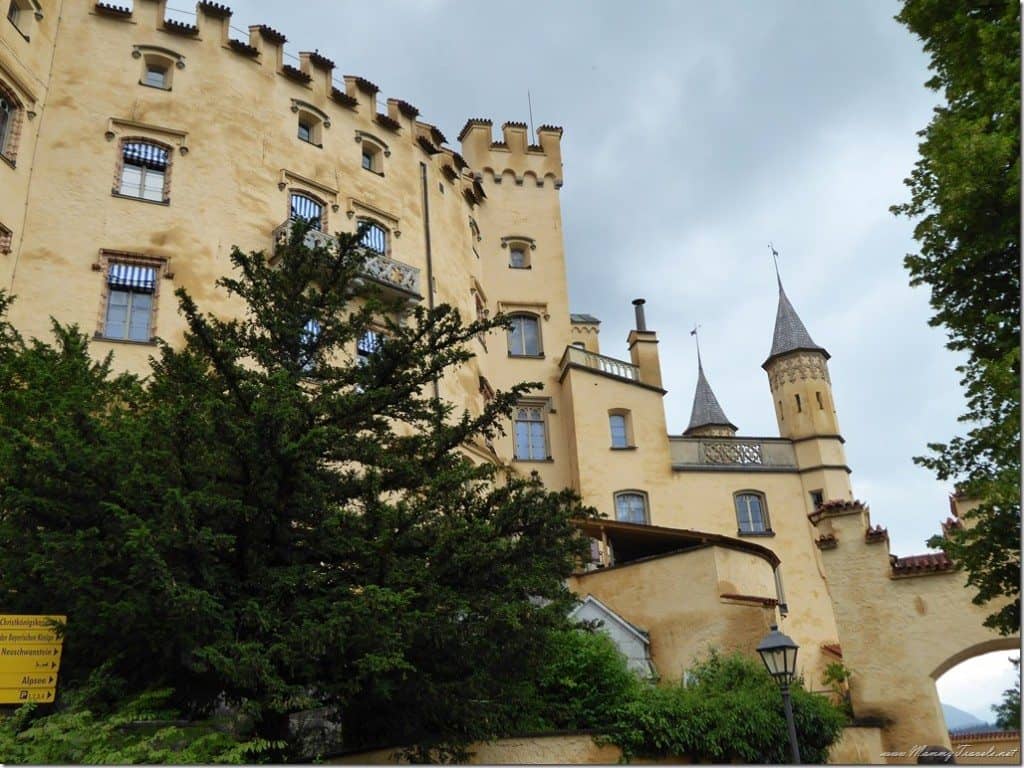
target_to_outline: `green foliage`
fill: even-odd
[[[399,308],[368,292],[357,235],[340,235],[336,248],[307,248],[301,224],[271,262],[261,253],[232,253],[236,276],[219,282],[237,300],[242,316],[227,320],[204,313],[184,290],[177,293],[189,329],[183,349],[162,345],[147,379],[111,375],[109,363],[92,362],[84,334],[55,324],[56,346],[22,342],[8,325],[0,325],[0,582],[6,611],[68,614],[61,687],[88,687],[90,711],[105,712],[117,701],[153,688],[174,687],[171,703],[192,719],[224,700],[254,717],[259,736],[275,743],[285,738],[290,713],[325,706],[340,712],[345,747],[412,743],[426,755],[457,755],[461,745],[507,732],[516,717],[516,694],[528,688],[550,630],[567,627],[566,611],[572,600],[564,580],[586,547],[570,521],[588,514],[573,493],[544,490],[538,478],[503,477],[493,465],[471,463],[461,448],[482,444],[502,428],[513,404],[531,385],[498,394],[477,413],[460,413],[431,394],[436,381],[444,386],[470,357],[469,342],[503,323],[502,317],[466,325],[449,306]],[[383,329],[387,341],[363,366],[350,361],[355,341],[370,325]]]
[[[931,288],[932,324],[947,329],[950,349],[967,352],[967,362],[958,368],[967,397],[967,410],[960,420],[970,425],[966,435],[944,443],[929,444],[932,454],[914,460],[936,472],[940,479],[955,481],[960,492],[983,503],[969,514],[965,529],[930,540],[965,568],[979,604],[1009,596],[1015,598],[992,614],[985,623],[1008,635],[1019,631],[1020,622],[1020,363],[1020,4],[1014,0],[996,0],[982,4],[968,0],[906,0],[897,18],[922,39],[935,76],[926,85],[944,94],[946,104],[937,108],[930,124],[921,132],[920,157],[907,183],[912,200],[891,210],[918,220],[914,233],[921,251],[905,257],[912,284]]]
[[[1017,673],[1013,688],[1004,690],[1002,702],[992,707],[996,714],[996,725],[1003,730],[1019,730],[1021,726],[1021,690],[1019,672],[1020,674],[1020,657],[1009,659]]]
[[[847,715],[852,717],[852,702],[850,697],[849,684],[853,673],[841,662],[830,662],[823,673],[822,684],[829,686],[834,696],[836,701]]]
[[[227,764],[260,763],[272,748],[281,746],[262,739],[239,740],[207,723],[183,725],[174,722],[177,713],[168,707],[169,691],[153,691],[142,694],[110,713],[99,715],[78,701],[53,714],[41,715],[35,704],[24,705],[12,715],[0,716],[0,759],[9,764]]]
[[[608,636],[600,632],[581,629],[554,630],[546,640],[542,662],[538,666],[532,690],[520,702],[522,717],[515,730],[522,732],[605,729],[621,717],[624,707],[647,686],[627,667],[625,659]]]
[[[727,763],[789,763],[790,755],[787,726],[779,687],[757,660],[738,654],[723,656],[714,653],[692,670],[691,683],[640,687],[638,695],[623,708],[605,738],[621,748],[625,759],[688,755],[696,762]],[[791,687],[794,716],[802,760],[807,763],[823,763],[827,761],[829,747],[839,736],[847,719],[827,698],[804,691],[798,683]]]

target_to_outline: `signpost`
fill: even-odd
[[[20,704],[28,702],[53,702],[62,651],[62,641],[55,628],[55,624],[62,625],[66,623],[66,616],[56,615],[0,615],[0,704]]]

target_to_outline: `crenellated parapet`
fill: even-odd
[[[526,123],[509,121],[502,126],[502,140],[493,141],[491,120],[470,119],[459,135],[461,154],[446,146],[446,136],[434,125],[420,119],[420,110],[404,99],[388,98],[382,104],[379,86],[359,75],[345,75],[335,81],[336,63],[316,50],[299,52],[297,66],[285,60],[286,34],[265,24],[248,25],[247,35],[238,35],[231,29],[232,9],[225,4],[201,0],[197,4],[194,24],[166,18],[167,0],[137,0],[134,9],[97,1],[92,8],[96,16],[150,28],[162,33],[203,43],[213,41],[229,53],[258,65],[265,75],[282,78],[294,86],[293,111],[298,107],[317,115],[328,127],[338,110],[356,114],[366,125],[366,134],[385,136],[389,144],[394,136],[419,148],[470,207],[481,204],[487,195],[483,182],[558,188],[562,185],[561,128],[549,125],[539,126],[534,143],[530,141]]]
[[[470,166],[489,182],[497,184],[531,185],[542,187],[549,183],[557,189],[563,185],[560,141],[563,132],[560,127],[541,125],[536,132],[537,143],[529,143],[527,124],[519,122],[507,122],[502,125],[502,139],[495,142],[492,131],[493,123],[489,119],[470,118],[457,136],[462,145],[462,152]]]

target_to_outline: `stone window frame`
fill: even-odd
[[[172,90],[175,69],[185,69],[185,57],[173,50],[158,46],[138,44],[133,46],[132,57],[141,60],[142,66],[139,82],[141,86],[167,91]],[[148,70],[158,68],[164,71],[164,84],[158,85],[147,81]]]
[[[134,134],[120,137],[116,144],[117,154],[112,191],[112,195],[120,198],[140,201],[153,204],[164,205],[170,205],[170,195],[171,181],[174,165],[174,146],[166,142],[145,135]],[[130,195],[121,192],[122,175],[124,170],[124,150],[125,144],[133,142],[145,143],[159,147],[167,151],[167,165],[164,171],[162,198],[160,201],[150,200],[140,196]]]
[[[100,299],[94,340],[114,343],[142,345],[155,345],[161,284],[164,279],[173,279],[173,274],[170,269],[170,260],[165,257],[151,256],[143,253],[122,251],[109,249],[101,249],[97,261],[93,263],[92,269],[100,274],[101,282]],[[105,335],[108,304],[110,297],[110,287],[107,277],[111,263],[142,266],[157,268],[157,278],[153,289],[149,329],[150,340],[144,341],[112,338]]]
[[[512,421],[513,459],[517,462],[552,462],[549,422],[548,415],[551,411],[551,403],[549,398],[534,397],[520,399],[513,408]],[[541,424],[543,444],[541,451],[542,456],[534,456],[532,450],[532,440],[529,436],[526,444],[528,456],[520,456],[518,423]],[[525,412],[530,418],[520,419],[520,412]]]
[[[616,521],[637,524],[650,525],[650,507],[649,494],[644,490],[633,488],[617,490],[613,494],[613,507]],[[643,520],[640,524],[636,521],[622,518],[619,513],[619,500],[625,498],[638,498],[641,500],[643,515]]]
[[[371,133],[356,129],[355,141],[360,144],[361,154],[360,165],[362,169],[382,177],[384,176],[384,158],[390,157],[391,152],[386,142]],[[369,157],[369,166],[366,162]]]
[[[542,325],[542,316],[535,312],[527,310],[517,310],[508,314],[507,317],[510,323],[507,332],[507,350],[509,358],[541,359],[545,357],[544,353],[544,349]],[[511,347],[512,335],[513,330],[510,322],[517,318],[530,319],[535,323],[536,327],[537,349],[536,353],[530,353],[526,351],[525,334],[523,334],[523,353],[514,352]]]
[[[291,112],[297,115],[296,130],[296,136],[300,141],[322,149],[323,145],[323,131],[331,127],[330,116],[309,102],[292,98],[291,103]],[[304,123],[308,128],[309,138],[303,138],[300,131]]]
[[[509,250],[509,257],[507,266],[511,269],[532,269],[532,263],[531,252],[536,250],[536,242],[531,238],[520,235],[501,237],[501,248]],[[513,264],[512,254],[517,252],[523,255],[523,262],[520,264]]]
[[[38,0],[9,0],[6,13],[7,20],[24,39],[29,43],[37,22],[44,17],[41,6]]]
[[[635,449],[636,445],[633,430],[632,417],[631,410],[624,408],[613,408],[608,411],[610,439],[610,448],[613,450],[624,450]],[[612,419],[616,417],[621,417],[624,422],[624,443],[618,446],[615,441],[615,432],[612,426]]]
[[[15,166],[20,139],[26,110],[22,101],[17,95],[12,87],[5,81],[0,78],[0,98],[10,105],[11,110],[8,114],[9,120],[0,134],[0,157],[13,167]]]
[[[10,254],[12,250],[13,236],[13,231],[1,223],[0,224],[0,254]]]
[[[755,489],[743,489],[733,493],[733,507],[737,523],[737,536],[774,536],[765,492]],[[756,497],[760,503],[763,529],[759,530],[753,530],[753,526],[748,530],[744,530],[741,515],[740,500],[749,497]],[[749,501],[747,505],[748,520],[752,523],[753,519],[749,514]]]

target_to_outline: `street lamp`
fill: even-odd
[[[792,639],[778,631],[777,625],[772,624],[770,633],[758,644],[757,650],[768,671],[779,685],[782,695],[793,761],[793,765],[801,762],[789,689],[795,675],[798,646]]]

